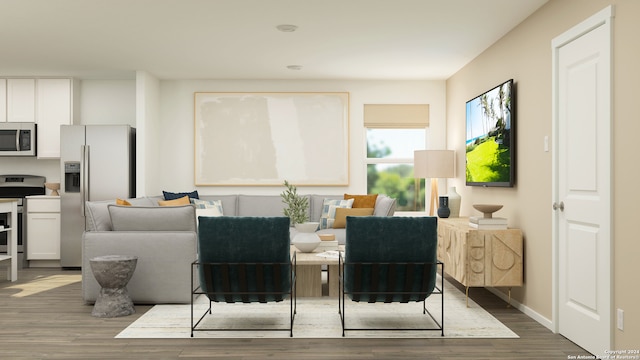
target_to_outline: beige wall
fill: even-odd
[[[625,331],[615,330],[615,349],[637,349],[640,336],[640,291],[637,278],[640,249],[640,241],[632,230],[635,214],[633,205],[639,201],[637,186],[633,183],[638,177],[638,167],[634,149],[634,139],[640,132],[640,123],[635,112],[638,92],[635,87],[640,83],[640,72],[637,67],[640,56],[640,0],[552,0],[447,81],[447,134],[448,148],[457,150],[457,179],[449,184],[456,186],[463,199],[461,214],[474,215],[473,203],[500,203],[506,205],[497,215],[509,218],[509,226],[521,228],[525,235],[525,286],[514,290],[513,297],[532,311],[549,320],[552,318],[552,280],[551,201],[552,151],[544,152],[544,136],[551,138],[551,40],[610,4],[615,4],[614,35],[614,129],[613,133],[614,159],[614,239],[614,308],[623,308],[625,313]],[[516,80],[517,122],[517,184],[513,189],[465,187],[464,180],[465,103],[469,99],[509,78]]]
[[[639,273],[640,241],[637,235],[637,205],[640,201],[640,191],[636,180],[640,177],[638,161],[634,151],[640,129],[640,122],[638,118],[638,86],[640,82],[640,71],[638,67],[640,56],[640,0],[622,0],[613,2],[616,6],[616,14],[614,22],[614,127],[613,135],[614,171],[614,211],[613,215],[614,235],[614,306],[625,310],[625,322],[624,331],[615,330],[615,344],[617,348],[638,349],[640,342],[640,282],[638,278]]]
[[[161,160],[159,167],[147,174],[146,194],[159,194],[162,190],[177,191],[189,191],[194,189],[194,92],[266,92],[280,91],[309,92],[350,92],[349,119],[349,149],[350,155],[349,166],[350,180],[348,186],[305,186],[301,191],[307,194],[366,193],[366,150],[364,124],[364,104],[429,104],[430,124],[426,142],[430,148],[444,148],[446,128],[445,115],[446,93],[444,80],[389,81],[383,80],[281,80],[160,80],[159,115],[156,124],[160,138],[156,140],[158,147],[154,155]],[[200,194],[278,194],[282,192],[282,186],[200,186],[196,188]]]

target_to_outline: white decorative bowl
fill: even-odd
[[[295,224],[295,227],[298,232],[305,233],[310,233],[314,232],[318,229],[319,223],[320,222],[304,222],[306,223],[301,223]]]
[[[298,233],[293,239],[292,243],[296,248],[302,252],[313,252],[318,246],[322,242],[316,233]]]

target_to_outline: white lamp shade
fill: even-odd
[[[414,153],[414,178],[453,178],[455,169],[454,164],[455,155],[453,150],[416,150]]]

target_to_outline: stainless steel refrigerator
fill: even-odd
[[[135,129],[127,125],[62,125],[61,130],[61,187],[60,191],[61,201],[61,267],[66,268],[78,268],[82,266],[82,235],[85,229],[85,201],[93,201],[135,197]]]

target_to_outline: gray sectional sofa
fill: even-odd
[[[191,205],[174,206],[170,207],[158,206],[158,200],[165,200],[162,196],[126,199],[132,206],[116,205],[115,199],[110,201],[95,201],[86,203],[86,230],[83,235],[83,253],[82,280],[83,298],[86,303],[94,303],[100,289],[91,272],[89,258],[105,255],[134,255],[138,257],[137,267],[127,287],[130,295],[135,303],[144,304],[173,303],[190,303],[190,291],[191,263],[196,259],[197,247],[197,229],[196,208]],[[283,216],[283,210],[286,206],[279,195],[199,195],[200,200],[217,200],[221,202],[224,216]],[[306,195],[309,199],[310,208],[309,213],[310,221],[320,221],[324,199],[343,199],[343,195]],[[393,216],[396,207],[395,199],[379,194],[374,209],[373,216]],[[346,232],[344,228],[338,229],[320,229],[318,233],[334,233],[339,243],[344,244]],[[296,229],[291,227],[291,237],[295,236]]]

